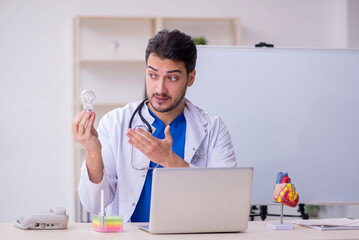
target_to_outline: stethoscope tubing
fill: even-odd
[[[130,119],[129,124],[129,128],[133,128],[132,127],[133,120],[137,112],[142,121],[146,126],[149,133],[153,134],[152,128],[148,121],[143,117],[141,110],[145,103],[148,99],[146,97],[138,106],[135,110]],[[151,167],[137,168],[133,163],[133,147],[132,145],[131,154],[131,167],[136,170],[142,171],[143,170],[149,170],[157,168],[159,165],[158,163],[155,167]]]
[[[138,114],[142,121],[146,126],[147,127],[147,131],[151,133],[151,134],[153,133],[152,128],[148,121],[143,117],[142,112],[141,110],[145,103],[148,99],[149,98],[145,98],[138,106],[135,110],[130,119],[129,124],[129,128],[133,127],[132,126],[133,120],[137,112],[138,112]]]

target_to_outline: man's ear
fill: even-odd
[[[196,70],[194,70],[189,74],[187,86],[189,87],[192,86],[195,80]]]

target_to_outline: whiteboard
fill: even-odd
[[[284,49],[198,46],[197,72],[195,84],[188,89],[187,96],[195,105],[214,115],[219,115],[226,124],[230,132],[238,164],[241,167],[254,166],[254,177],[252,197],[252,204],[272,203],[274,185],[278,171],[288,172],[300,196],[300,202],[321,204],[330,203],[359,203],[359,50],[348,49],[344,50],[308,49]]]

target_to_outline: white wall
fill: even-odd
[[[242,44],[252,46],[260,41],[270,42],[279,47],[309,47],[340,48],[348,46],[348,32],[357,31],[356,24],[348,24],[347,9],[347,1],[337,0],[298,1],[292,0],[248,0],[244,1],[234,0],[211,1],[203,0],[183,0],[179,2],[156,0],[149,1],[113,0],[51,0],[0,0],[0,112],[0,188],[1,192],[0,203],[0,222],[9,222],[26,213],[46,210],[52,206],[65,206],[68,210],[72,221],[74,219],[73,164],[71,128],[72,108],[72,17],[79,15],[153,16],[192,16],[214,17],[231,16],[240,18],[242,26]]]

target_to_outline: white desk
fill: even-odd
[[[118,233],[100,233],[92,231],[92,224],[86,223],[70,223],[67,230],[22,230],[15,228],[13,224],[9,223],[0,223],[0,238],[6,240],[4,239],[18,240],[22,239],[55,240],[73,240],[84,239],[88,240],[97,239],[104,239],[109,240],[113,239],[120,240],[126,239],[127,240],[158,240],[178,240],[182,239],[189,240],[197,239],[214,240],[251,239],[279,240],[306,239],[359,239],[359,230],[320,231],[313,229],[302,227],[295,225],[295,230],[287,230],[277,231],[268,229],[266,225],[268,222],[256,221],[254,222],[250,222],[247,231],[242,233],[203,234],[183,234],[161,235],[152,235],[142,230],[138,229],[136,224],[126,224],[124,227],[124,232]]]

